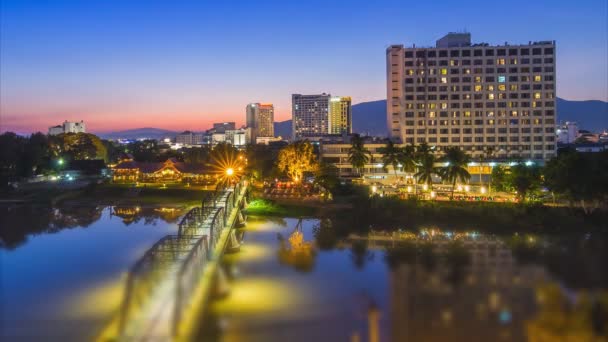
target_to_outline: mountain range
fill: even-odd
[[[556,107],[558,122],[573,121],[577,122],[580,129],[585,129],[591,131],[601,131],[608,128],[608,102],[596,100],[582,101],[573,101],[560,98],[557,98]],[[352,106],[353,132],[363,134],[378,136],[384,136],[387,134],[386,127],[386,100],[373,101],[356,104]],[[275,135],[280,135],[284,137],[291,137],[291,120],[275,123]]]
[[[557,98],[556,104],[557,108],[557,117],[559,122],[570,121],[574,121],[578,123],[580,129],[584,129],[592,131],[600,131],[608,128],[608,102],[596,100],[582,101],[572,101],[560,98]],[[373,101],[356,104],[352,106],[353,126],[353,131],[356,133],[379,136],[386,136],[386,100]],[[140,128],[102,134],[100,136],[106,139],[135,139],[142,138],[161,139],[167,137],[174,137],[178,132],[156,128]],[[291,120],[287,120],[280,122],[275,122],[275,135],[286,138],[291,137],[292,125]]]

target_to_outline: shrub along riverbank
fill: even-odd
[[[553,207],[535,204],[475,202],[404,200],[392,197],[370,197],[367,189],[355,188],[346,195],[336,197],[336,201],[312,207],[309,203],[292,203],[286,204],[258,199],[253,201],[247,210],[249,214],[269,216],[285,216],[289,217],[312,216],[332,219],[344,236],[350,233],[365,233],[372,229],[379,230],[418,229],[433,225],[452,230],[475,230],[493,233],[509,233],[520,232],[543,233],[580,232],[608,232],[608,212],[598,210],[592,213],[585,213],[581,208]]]

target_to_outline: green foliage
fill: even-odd
[[[142,162],[155,162],[159,161],[160,149],[156,140],[145,140],[141,141],[136,141],[129,144],[125,152],[130,153],[133,157],[135,161]]]
[[[49,137],[49,141],[50,147],[56,157],[62,158],[70,160],[101,159],[105,161],[108,157],[106,148],[99,137],[89,133],[67,133]]]
[[[505,192],[512,190],[507,180],[508,178],[507,167],[500,165],[498,165],[492,168],[491,179],[491,185],[494,191]]]
[[[205,164],[209,162],[210,154],[210,148],[206,147],[196,147],[182,148],[182,155],[183,161],[187,163],[200,164]]]
[[[443,159],[447,164],[439,170],[439,174],[443,181],[446,181],[452,184],[452,190],[450,198],[453,199],[454,189],[458,181],[464,183],[468,181],[471,177],[467,169],[467,165],[470,159],[466,153],[457,147],[448,147],[445,151]]]
[[[418,154],[418,169],[414,176],[419,183],[426,184],[430,187],[428,188],[432,190],[433,176],[439,174],[440,170],[439,168],[435,167],[436,159],[434,155],[428,150],[420,150]]]
[[[528,166],[521,162],[510,168],[510,173],[507,178],[507,184],[517,192],[517,196],[522,203],[527,200],[530,194],[539,189],[541,182],[541,171],[539,167],[535,165]]]
[[[545,168],[545,181],[548,188],[553,191],[563,195],[567,200],[580,202],[585,211],[598,207],[600,202],[606,202],[608,199],[608,176],[606,176],[606,170],[608,170],[608,152],[582,154],[578,153],[574,150],[568,150],[561,153],[557,157],[548,162]]]
[[[395,146],[393,142],[390,139],[386,144],[386,146],[381,149],[382,157],[382,162],[384,171],[387,172],[388,168],[388,165],[391,165],[396,176],[397,168],[401,161],[402,157],[402,151],[399,147]]]
[[[302,180],[304,172],[312,172],[316,170],[317,164],[312,144],[308,141],[296,141],[281,149],[278,156],[277,166],[280,171],[284,173],[293,180],[297,182]]]
[[[356,133],[351,139],[351,147],[348,153],[348,159],[349,163],[353,166],[353,169],[357,170],[360,175],[361,169],[372,159],[372,155],[370,151],[364,147],[364,140]]]
[[[275,167],[275,162],[278,157],[278,149],[272,147],[268,145],[256,144],[247,145],[246,154],[248,161],[247,168],[249,173],[257,179],[265,179],[274,176],[276,172]]]

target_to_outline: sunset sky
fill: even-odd
[[[69,120],[85,120],[89,131],[100,132],[146,127],[199,130],[207,129],[212,123],[231,120],[243,125],[246,104],[250,102],[270,102],[275,104],[275,121],[290,119],[291,93],[327,93],[352,96],[354,103],[385,99],[385,48],[390,44],[430,46],[446,32],[468,30],[474,42],[519,44],[540,40],[557,40],[558,96],[569,100],[608,99],[608,9],[606,0],[555,1],[459,1],[456,7],[453,1],[221,1],[158,1],[148,0],[60,1],[1,0],[0,32],[0,130],[27,133]]]

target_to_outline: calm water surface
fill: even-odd
[[[226,277],[219,287],[224,295],[210,303],[210,313],[200,325],[199,339],[213,341],[371,341],[454,341],[523,341],[543,336],[551,340],[566,334],[586,341],[605,333],[608,322],[607,268],[608,244],[605,236],[585,235],[551,236],[518,235],[497,237],[471,232],[454,232],[436,227],[404,232],[398,242],[336,240],[336,229],[329,220],[280,218],[272,219],[251,217],[246,227],[241,231],[242,245],[240,252],[225,256],[222,262]],[[20,207],[0,210],[0,340],[88,341],[99,333],[120,302],[125,274],[131,265],[162,236],[175,233],[180,212],[168,209],[84,207],[62,209]]]
[[[56,209],[45,207],[26,207],[8,208],[4,207],[0,213],[1,244],[0,251],[0,340],[88,341],[98,334],[114,311],[120,301],[123,288],[123,278],[130,266],[151,246],[161,237],[176,232],[175,222],[179,213],[171,210],[127,208],[87,207]]]
[[[605,333],[608,322],[607,267],[606,237],[588,235],[547,237],[516,235],[505,237],[488,236],[473,232],[456,233],[434,228],[401,235],[405,243],[339,242],[332,241],[331,221],[304,220],[299,228],[297,219],[250,219],[244,234],[240,253],[224,256],[224,267],[227,275],[226,296],[214,302],[200,336],[209,341],[370,341],[422,341],[524,341],[544,336],[550,340],[568,334],[584,342]],[[326,251],[314,246],[324,246]]]

